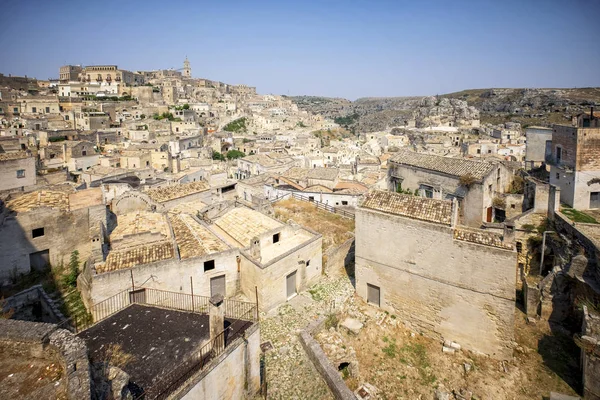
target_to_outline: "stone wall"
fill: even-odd
[[[581,344],[581,362],[582,366],[584,398],[587,400],[600,400],[600,316],[589,313],[588,309],[585,305],[583,308],[583,318]]]
[[[225,351],[218,357],[210,361],[200,373],[188,380],[172,398],[189,400],[202,399],[237,399],[252,398],[260,390],[260,359],[261,355],[260,342],[260,330],[257,323],[244,332],[244,337],[237,339],[226,347]]]
[[[69,400],[91,399],[91,392],[90,367],[85,342],[68,331],[63,329],[57,329],[56,325],[51,324],[12,320],[0,320],[0,351],[5,355],[13,354],[16,356],[46,359],[52,361],[56,361],[60,363],[67,381],[67,395]]]
[[[367,283],[380,287],[380,306],[396,315],[408,326],[438,339],[454,340],[468,349],[491,355],[496,358],[506,359],[512,356],[511,343],[513,339],[516,274],[516,251],[453,239],[453,230],[449,227],[363,209],[359,209],[356,215],[356,291],[362,298],[367,299]]]
[[[65,318],[53,301],[48,296],[41,285],[35,285],[12,296],[5,299],[4,311],[12,310],[13,314],[11,319],[25,320],[30,321],[56,323],[63,321]]]
[[[258,289],[259,305],[260,311],[267,311],[278,305],[287,301],[286,277],[296,270],[296,291],[301,292],[310,286],[318,279],[322,272],[322,238],[319,234],[310,243],[304,243],[272,260],[262,265],[253,261],[248,254],[241,258],[241,289],[248,299],[255,299],[255,285]],[[305,264],[309,261],[309,267]]]
[[[36,184],[36,174],[35,159],[31,157],[12,160],[0,161],[0,191],[8,190],[31,186]],[[17,170],[25,170],[24,177],[21,178],[17,177]]]
[[[75,250],[79,251],[79,259],[84,260],[88,258],[91,252],[90,226],[98,230],[98,223],[103,223],[106,227],[106,211],[103,205],[93,207],[80,209],[69,212],[63,212],[43,207],[37,208],[30,211],[9,216],[0,223],[0,273],[0,281],[16,275],[29,273],[31,265],[30,254],[47,250],[50,264],[56,266],[62,263],[67,264],[71,253]],[[33,238],[33,229],[44,228],[43,235]]]
[[[324,255],[325,266],[324,270],[327,275],[334,276],[341,274],[346,274],[345,270],[353,265],[354,265],[355,255],[355,238],[353,237],[340,244],[340,245],[327,250]]]
[[[210,297],[210,278],[225,275],[226,279],[226,297],[235,295],[238,291],[240,275],[238,271],[236,257],[240,254],[236,248],[220,253],[180,260],[176,258],[137,266],[132,268],[108,272],[100,274],[91,274],[91,281],[87,285],[82,284],[81,291],[87,305],[96,304],[127,289],[131,288],[133,275],[135,286],[191,294],[190,277],[193,281],[195,295]],[[208,260],[215,260],[215,268],[205,272],[203,263]]]
[[[356,398],[352,391],[348,388],[338,372],[330,362],[317,341],[311,336],[323,323],[325,319],[321,318],[313,322],[304,330],[299,333],[300,341],[308,357],[327,384],[333,396],[337,400],[355,400]]]

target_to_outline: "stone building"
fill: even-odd
[[[553,130],[550,128],[533,126],[525,129],[526,141],[526,153],[525,157],[526,165],[530,168],[536,167],[546,162],[546,160],[551,154],[551,147]]]
[[[59,79],[60,83],[66,83],[79,80],[79,76],[82,71],[82,67],[78,65],[66,65],[59,68]]]
[[[100,82],[111,82],[113,81],[124,84],[128,86],[136,86],[145,84],[143,75],[129,71],[120,69],[115,65],[98,65],[96,66],[89,66],[83,67],[79,76],[79,81],[93,82],[91,81]]]
[[[72,251],[79,250],[80,259],[86,259],[91,253],[93,248],[100,246],[103,231],[106,227],[106,208],[103,202],[103,195],[100,187],[71,193],[45,190],[31,192],[8,200],[0,215],[0,280],[5,280],[16,274],[29,273],[32,268],[44,268],[47,264],[56,265],[67,263]]]
[[[393,314],[414,329],[436,338],[455,341],[465,348],[486,354],[499,359],[511,358],[512,353],[516,276],[515,272],[516,256],[512,242],[513,232],[508,230],[502,235],[456,225],[457,213],[455,202],[380,191],[375,191],[368,194],[356,214],[356,291],[359,296]]]
[[[577,126],[554,125],[552,137],[552,149],[550,177],[550,183],[560,188],[561,195],[560,201],[580,210],[600,208],[600,112],[582,113],[577,118]]]
[[[504,164],[453,158],[424,154],[401,150],[388,161],[388,188],[392,191],[408,191],[415,192],[421,196],[436,199],[457,199],[460,207],[459,220],[467,226],[479,227],[482,222],[491,222],[501,214],[494,206],[494,198],[499,194],[506,192],[512,180],[512,173]]]
[[[194,293],[205,296],[220,294],[227,298],[242,296],[254,300],[258,294],[259,309],[266,311],[289,299],[315,282],[322,272],[321,235],[300,226],[284,224],[259,212],[243,207],[220,210],[207,206],[203,212],[195,200],[191,203],[180,203],[166,214],[147,211],[135,211],[117,215],[118,226],[111,234],[108,240],[110,246],[104,254],[97,254],[89,262],[80,279],[83,297],[88,307],[131,287],[133,278],[135,285],[181,293],[190,293],[192,281]],[[209,218],[210,212],[216,212],[217,217]]]
[[[15,152],[13,153],[0,153],[0,192],[17,189],[22,189],[36,184],[36,165],[35,158],[25,152]]]

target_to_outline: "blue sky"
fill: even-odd
[[[600,86],[600,22],[600,0],[502,0],[344,1],[316,0],[294,1],[209,1],[117,1],[87,2],[59,0],[22,0],[2,3],[3,22],[0,26],[0,73],[41,78],[57,77],[59,66],[66,64],[115,64],[128,70],[181,68],[186,54],[192,65],[193,76],[256,86],[260,93],[334,96],[355,99],[359,97],[423,95],[441,94],[471,88],[498,87],[571,87]]]

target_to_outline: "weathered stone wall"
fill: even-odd
[[[584,398],[587,400],[600,400],[600,331],[600,316],[588,313],[588,309],[585,305],[583,309],[582,339],[581,362],[582,366]]]
[[[0,280],[7,279],[16,274],[25,274],[30,272],[30,254],[49,249],[49,260],[52,265],[67,264],[72,251],[79,250],[79,260],[84,260],[88,258],[91,252],[90,221],[90,211],[92,209],[94,229],[101,222],[106,223],[104,206],[100,205],[89,209],[85,208],[67,212],[62,212],[47,208],[39,208],[7,217],[0,225],[0,274]],[[32,231],[38,228],[44,228],[44,235],[34,238]]]
[[[448,227],[368,210],[359,209],[356,216],[356,292],[363,298],[367,299],[367,283],[380,287],[381,307],[396,315],[408,325],[436,338],[454,340],[468,349],[488,354],[496,358],[509,358],[512,354],[511,342],[513,338],[516,273],[516,252],[508,250],[453,239],[452,229]]]
[[[252,398],[260,390],[260,358],[261,354],[260,343],[260,330],[257,323],[245,332],[245,338],[238,338],[225,349],[224,353],[215,359],[210,361],[203,371],[186,382],[173,398],[189,400],[204,399],[237,399]]]
[[[345,269],[354,264],[355,256],[355,238],[353,237],[338,246],[328,249],[324,255],[325,265],[325,273],[331,276],[337,275],[341,273],[346,274]]]
[[[41,285],[35,285],[12,296],[5,299],[4,311],[12,310],[13,314],[12,319],[24,320],[38,322],[58,323],[64,320],[64,316],[43,289]],[[34,308],[38,308],[39,315],[35,315]]]
[[[261,265],[250,260],[248,256],[242,258],[242,274],[241,285],[243,293],[250,299],[255,299],[255,286],[258,286],[259,307],[261,311],[267,311],[278,305],[287,301],[286,277],[296,270],[296,288],[297,292],[304,290],[314,283],[322,272],[322,237],[318,236],[311,242],[307,244],[304,243],[272,260],[268,263]],[[310,261],[309,267],[305,266],[307,261]]]
[[[228,251],[211,255],[181,260],[175,258],[122,270],[115,271],[92,275],[90,287],[82,287],[82,295],[87,298],[89,304],[95,304],[120,292],[132,287],[131,274],[133,273],[135,287],[143,287],[191,294],[190,277],[192,277],[195,295],[210,297],[210,278],[225,275],[226,283],[226,297],[235,295],[238,291],[240,275],[237,270],[236,256],[240,254],[236,248]],[[203,263],[208,260],[215,260],[215,268],[205,272]]]
[[[324,322],[323,318],[313,322],[304,330],[300,332],[300,341],[307,355],[319,373],[324,379],[336,400],[355,400],[356,396],[352,392],[346,385],[339,373],[330,362],[317,341],[312,337],[312,333]]]
[[[26,158],[3,161],[0,162],[0,191],[1,191],[36,185],[36,176],[35,159],[31,156]],[[17,177],[17,170],[25,170],[24,177],[21,178]]]

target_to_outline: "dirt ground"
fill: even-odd
[[[436,389],[451,393],[472,393],[474,399],[537,399],[548,398],[550,391],[573,395],[580,390],[579,351],[567,332],[553,333],[542,323],[528,324],[523,313],[516,308],[515,347],[513,360],[499,361],[463,350],[452,354],[442,353],[442,343],[406,329],[395,317],[365,304],[362,300],[354,296],[354,302],[363,316],[364,326],[358,335],[353,334],[338,325],[334,330],[325,331],[317,336],[323,348],[329,348],[325,344],[335,342],[332,336],[342,337],[343,348],[355,351],[358,364],[358,377],[349,375],[346,370],[341,373],[350,389],[356,389],[360,384],[369,383],[377,388],[376,398],[387,399],[431,399]],[[336,321],[342,322],[347,315],[339,314]]]
[[[324,252],[331,247],[342,243],[353,236],[354,228],[354,220],[335,214],[325,211],[316,209],[314,204],[293,199],[289,199],[280,201],[274,204],[275,216],[280,220],[285,222],[291,219],[298,224],[309,228],[323,235],[323,250]]]
[[[30,399],[45,400],[66,399],[66,383],[62,376],[62,369],[58,364],[44,360],[39,359],[15,357],[14,355],[0,352],[0,398],[5,399]]]

